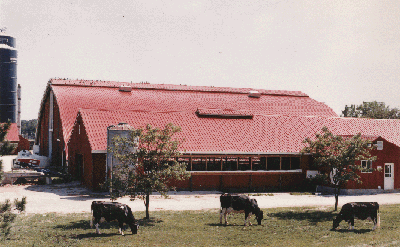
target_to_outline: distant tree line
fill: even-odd
[[[397,108],[391,108],[388,106],[386,106],[384,102],[381,102],[373,101],[371,102],[363,102],[362,104],[358,105],[352,105],[348,106],[346,105],[344,110],[342,112],[342,116],[345,117],[363,118],[382,119],[400,119],[400,110]]]
[[[24,138],[31,139],[35,139],[35,135],[37,126],[37,119],[32,119],[34,120],[21,120],[21,133]]]

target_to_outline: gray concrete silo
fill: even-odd
[[[0,123],[7,122],[8,118],[12,123],[16,123],[17,119],[17,53],[15,41],[15,38],[0,31]]]

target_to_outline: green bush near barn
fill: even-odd
[[[347,231],[348,223],[341,222],[341,230],[331,231],[333,218],[338,213],[333,211],[333,207],[304,207],[264,209],[265,219],[262,226],[256,225],[255,219],[252,217],[253,226],[243,227],[244,215],[238,214],[230,217],[230,225],[226,226],[219,224],[219,210],[187,211],[154,211],[149,221],[141,220],[145,217],[145,212],[134,212],[135,217],[140,220],[140,227],[137,235],[132,235],[128,228],[125,232],[125,236],[118,235],[118,227],[116,222],[109,223],[105,222],[101,224],[101,235],[95,235],[95,229],[89,227],[90,214],[32,214],[18,217],[9,238],[0,244],[6,246],[338,246],[400,246],[400,205],[381,205],[380,211],[381,217],[381,227],[375,231],[371,230],[373,226],[372,222],[356,220],[355,225],[355,231]]]

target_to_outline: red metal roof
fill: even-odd
[[[8,131],[5,139],[10,142],[19,142],[19,134],[18,130],[17,125],[16,123],[11,123],[10,127]]]
[[[298,153],[304,146],[303,140],[308,137],[313,138],[316,132],[321,132],[322,126],[327,126],[334,134],[347,136],[360,133],[366,136],[380,136],[400,147],[400,120],[375,120],[371,119],[312,117],[256,115],[251,119],[231,119],[209,118],[200,118],[193,112],[179,112],[169,113],[134,111],[116,111],[81,109],[80,113],[82,117],[92,150],[106,150],[106,141],[107,127],[121,122],[125,122],[136,128],[144,126],[148,123],[159,128],[170,122],[181,127],[182,131],[176,137],[186,139],[181,146],[181,150],[189,153],[193,152],[232,153]]]
[[[135,89],[155,90],[178,91],[190,91],[205,92],[234,93],[247,94],[251,91],[257,91],[263,95],[290,96],[305,97],[309,96],[299,91],[275,90],[256,89],[248,88],[233,88],[229,87],[197,86],[178,85],[170,84],[161,84],[139,83],[119,82],[111,81],[91,80],[87,80],[55,79],[51,79],[50,81],[52,85],[60,85],[90,87],[101,87],[118,88],[121,86],[129,86]]]
[[[312,99],[305,94],[297,91],[275,91],[245,88],[230,88],[160,84],[132,83],[77,80],[51,79],[47,91],[53,90],[60,112],[64,137],[65,142],[69,140],[73,125],[79,109],[115,110],[153,112],[181,112],[185,114],[193,115],[197,109],[211,109],[225,111],[247,112],[245,114],[300,116],[315,116],[336,117],[337,115],[332,109],[325,104]],[[132,92],[123,92],[118,90],[121,85],[132,86]],[[261,93],[260,98],[247,97],[249,92],[255,90]],[[245,123],[242,128],[247,128]],[[169,115],[165,116],[169,120]]]

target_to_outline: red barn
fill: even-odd
[[[141,127],[147,124],[160,127],[170,122],[181,127],[183,131],[178,135],[186,140],[181,145],[182,160],[187,163],[192,175],[190,180],[181,183],[177,186],[184,189],[203,190],[248,189],[261,190],[293,188],[302,184],[310,164],[310,156],[300,154],[304,138],[311,137],[325,125],[336,135],[353,135],[359,132],[382,139],[385,148],[393,147],[393,152],[397,152],[399,145],[400,126],[397,120],[380,120],[340,118],[325,103],[317,102],[302,92],[257,90],[247,88],[227,88],[137,83],[127,83],[80,80],[60,80],[52,79],[49,83],[43,98],[38,123],[37,143],[40,147],[40,154],[50,156],[54,165],[68,165],[69,172],[87,186],[96,189],[106,176],[106,138],[108,126],[124,122],[134,127]],[[394,154],[392,160],[387,156],[379,158],[371,166],[383,166],[387,163],[394,164],[393,175],[397,177],[399,157]],[[371,188],[385,187],[381,179],[367,185]],[[370,176],[385,176],[374,173]],[[399,186],[394,181],[394,189]]]

